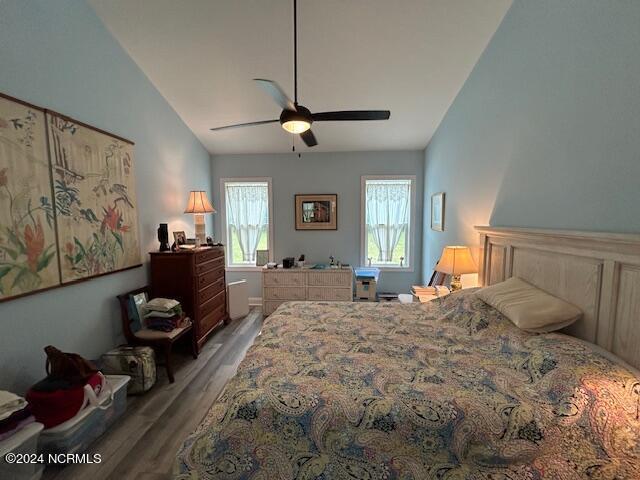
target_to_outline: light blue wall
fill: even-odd
[[[147,261],[146,252],[158,246],[155,239],[157,224],[162,221],[169,222],[171,229],[193,230],[192,219],[182,214],[190,188],[210,190],[210,157],[199,142],[102,24],[91,8],[82,0],[2,0],[0,4],[0,91],[38,105],[50,108],[135,141],[137,190],[143,257]],[[74,351],[91,358],[96,356],[122,341],[119,315],[115,295],[147,283],[147,265],[141,268],[38,294],[0,304],[0,389],[15,389],[19,393],[44,375],[44,346],[52,344],[66,351]]]
[[[231,177],[272,177],[274,224],[274,259],[279,262],[286,256],[298,256],[303,253],[310,262],[327,262],[330,254],[350,265],[360,266],[360,184],[362,175],[404,174],[416,176],[416,198],[418,209],[423,195],[423,153],[418,151],[306,153],[300,158],[293,154],[267,155],[235,155],[213,156],[212,163],[214,192],[213,197],[214,205],[220,205],[220,178]],[[338,231],[296,231],[294,224],[294,196],[298,193],[338,193]],[[422,229],[421,210],[417,211],[414,232],[414,273],[382,272],[378,291],[408,291],[411,285],[420,280]],[[247,278],[250,285],[250,297],[261,297],[260,273],[246,272],[228,272],[228,280]],[[221,215],[215,214],[215,232],[219,240]]]
[[[629,232],[640,232],[640,2],[633,0],[602,1],[598,0],[516,0],[451,107],[426,150],[425,225],[424,273],[430,272],[445,244],[479,245],[473,225],[515,226]],[[431,193],[446,191],[446,232],[439,233],[429,230],[429,203]]]

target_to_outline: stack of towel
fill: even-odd
[[[0,441],[9,437],[27,425],[34,422],[35,420],[25,399],[10,392],[0,390]]]
[[[157,298],[148,302],[145,306],[147,312],[144,318],[146,326],[151,329],[169,332],[177,328],[183,327],[188,320],[184,316],[180,303],[178,301],[170,299]]]

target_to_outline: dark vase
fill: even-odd
[[[168,228],[168,224],[164,223],[160,223],[157,232],[157,236],[160,243],[159,251],[164,252],[170,249],[169,245]]]

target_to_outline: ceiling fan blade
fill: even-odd
[[[209,129],[212,131],[217,131],[236,128],[242,127],[259,125],[279,122],[279,119],[274,119],[272,120],[267,120],[252,122],[237,124],[230,125],[219,127]]]
[[[295,103],[287,96],[279,85],[275,82],[270,80],[264,79],[254,79],[266,93],[268,93],[274,100],[283,110],[287,110],[296,111]]]
[[[390,110],[354,110],[350,111],[340,111],[316,113],[312,114],[313,121],[355,121],[378,120],[388,120],[390,117]]]
[[[311,130],[310,129],[300,134],[300,136],[304,142],[308,147],[312,147],[317,145],[318,143],[315,136]]]

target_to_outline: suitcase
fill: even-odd
[[[101,356],[102,369],[105,374],[110,375],[126,375],[132,378],[128,384],[127,394],[140,394],[149,390],[156,383],[156,366],[154,350],[150,347],[144,346],[121,346],[106,353]]]

